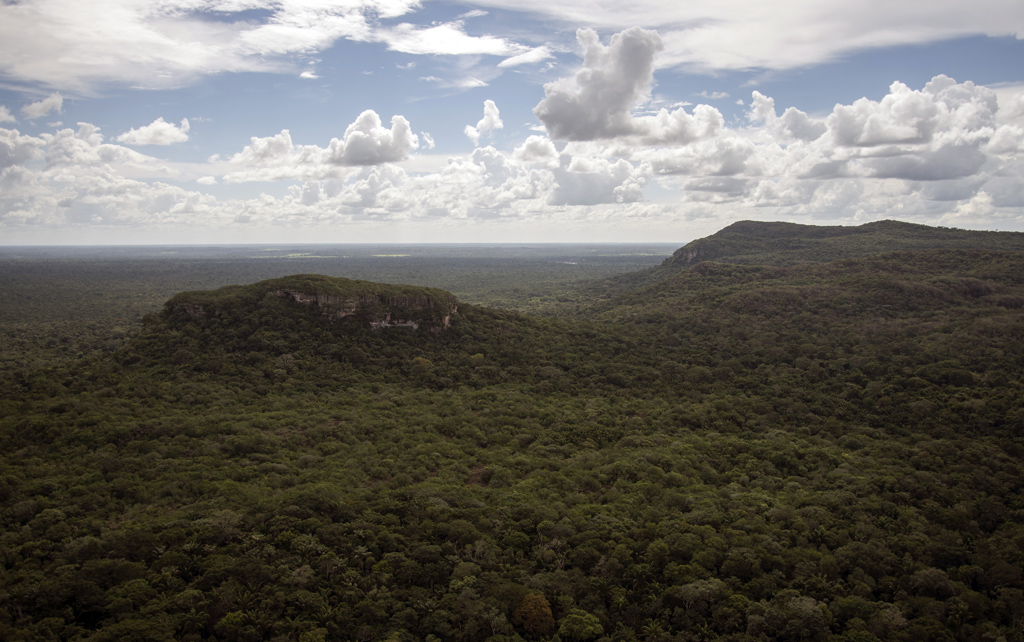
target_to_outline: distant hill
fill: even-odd
[[[704,261],[752,265],[787,266],[802,263],[822,263],[836,260],[871,256],[887,252],[948,249],[967,250],[973,249],[1024,252],[1024,233],[1010,232],[976,231],[929,226],[890,220],[885,220],[857,226],[820,226],[781,222],[739,221],[705,238],[694,240],[677,250],[659,266],[606,280],[600,285],[613,295],[656,283]]]
[[[676,251],[662,266],[679,268],[710,260],[732,263],[767,265],[788,265],[807,262],[825,262],[839,259],[860,257],[901,250],[956,249],[979,249],[1024,252],[1024,233],[1008,232],[974,231],[951,228],[934,227],[891,220],[885,220],[857,226],[817,226],[780,222],[739,221],[710,236],[693,241]]]

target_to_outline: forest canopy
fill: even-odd
[[[592,273],[593,279],[538,280],[553,298],[542,315],[481,305],[459,292],[307,275],[175,295],[136,324],[95,314],[96,349],[58,357],[59,326],[18,345],[13,324],[4,325],[6,343],[21,350],[4,370],[0,417],[0,638],[14,640],[313,640],[468,642],[827,641],[1024,640],[1024,248],[1018,235],[873,224],[838,235],[818,227],[746,223],[685,247],[733,247],[713,259],[683,260],[686,248],[645,271]],[[446,323],[372,324],[376,318],[406,319],[414,312]],[[367,296],[357,315],[339,302]]]

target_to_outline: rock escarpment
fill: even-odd
[[[313,308],[332,320],[353,323],[376,330],[395,327],[441,331],[450,326],[452,317],[457,311],[458,302],[454,295],[439,289],[400,285],[392,285],[317,275],[296,275],[243,286],[229,286],[217,290],[185,292],[175,296],[165,306],[163,317],[207,324],[250,315],[257,309],[271,307],[275,299]]]
[[[370,328],[377,329],[392,327],[409,327],[417,330],[421,325],[433,330],[440,330],[450,326],[451,315],[457,311],[457,300],[450,294],[447,299],[438,301],[438,297],[425,294],[396,295],[378,292],[349,297],[290,289],[273,290],[271,294],[305,305],[314,306],[322,310],[324,314],[336,319],[350,317],[367,316]]]

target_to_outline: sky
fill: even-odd
[[[957,228],[1024,231],[1024,13],[1019,0],[697,0],[678,2],[643,0],[488,0],[460,3],[400,0],[0,0],[0,245],[82,244],[688,242],[740,220],[778,220],[821,225],[854,225],[889,218]]]

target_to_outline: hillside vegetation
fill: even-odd
[[[573,318],[541,318],[463,303],[444,291],[304,275],[245,286],[178,294],[118,348],[78,360],[12,372],[0,408],[0,638],[14,640],[318,640],[466,642],[913,641],[1024,641],[1024,254],[1013,249],[1018,235],[977,236],[938,229],[935,238],[964,234],[962,247],[921,249],[908,228],[884,224],[891,241],[819,260],[699,261],[628,292],[614,282]],[[409,309],[445,323],[373,324],[382,317],[406,319]],[[340,299],[364,301],[355,313]],[[892,246],[906,230],[906,248]],[[747,232],[764,240],[758,223]]]
[[[613,277],[602,283],[601,287],[619,293],[659,282],[704,261],[754,265],[788,266],[803,263],[820,263],[843,259],[862,258],[895,251],[956,250],[981,249],[1024,253],[1024,233],[975,231],[949,228],[941,228],[890,220],[885,220],[857,226],[815,226],[781,222],[742,221],[732,224],[710,236],[695,240],[678,249],[659,266]]]

